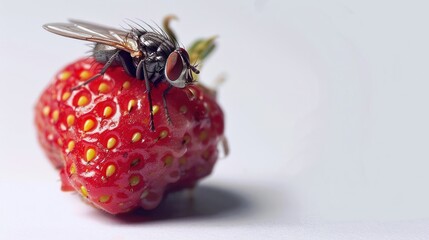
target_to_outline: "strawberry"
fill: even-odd
[[[223,112],[211,94],[198,85],[191,85],[182,89],[174,88],[167,94],[167,105],[172,123],[168,122],[162,100],[162,95],[169,83],[161,83],[152,88],[155,131],[151,131],[149,126],[150,116],[147,99],[145,83],[130,76],[120,66],[110,67],[103,76],[74,91],[69,90],[100,71],[103,65],[90,58],[79,60],[67,66],[57,74],[54,80],[44,91],[37,102],[35,109],[35,117],[38,139],[44,151],[54,166],[60,173],[63,191],[77,191],[82,197],[95,206],[112,214],[123,213],[139,207],[150,209],[157,207],[167,192],[194,187],[198,180],[210,174],[218,157],[217,144],[223,139],[224,123]]]

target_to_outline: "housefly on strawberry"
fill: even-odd
[[[171,123],[170,117],[168,111],[166,97],[172,87],[183,88],[194,82],[192,73],[199,74],[199,70],[195,66],[190,63],[189,55],[185,49],[180,47],[178,43],[167,35],[163,30],[150,27],[150,31],[141,26],[132,29],[128,31],[116,29],[96,24],[76,20],[72,20],[68,23],[55,23],[45,24],[43,28],[53,33],[63,36],[95,43],[93,51],[93,56],[97,62],[104,64],[100,72],[74,88],[72,90],[78,89],[103,75],[110,66],[121,65],[129,75],[145,81],[150,114],[150,128],[153,132],[155,129],[153,118],[153,111],[151,93],[151,82],[155,87],[158,82],[166,81],[170,84],[163,94],[163,102],[168,122]]]

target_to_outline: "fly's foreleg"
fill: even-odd
[[[140,61],[137,67],[136,74],[137,78],[140,79],[141,79],[142,75],[143,75],[146,87],[147,96],[149,105],[150,117],[150,127],[151,131],[154,131],[155,129],[153,117],[153,105],[151,95],[151,88],[150,83],[147,72],[146,64],[146,60],[141,60],[143,61]],[[142,72],[143,70],[143,74]]]
[[[172,85],[169,85],[164,91],[162,95],[163,105],[164,105],[165,113],[168,123],[171,125],[171,120],[168,109],[167,103],[167,99],[166,99],[168,92],[172,89]]]

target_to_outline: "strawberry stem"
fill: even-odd
[[[172,20],[178,20],[178,18],[174,15],[168,15],[164,18],[163,22],[163,26],[164,30],[171,39],[172,40],[175,42],[177,42],[177,38],[176,35],[170,26],[171,19]]]

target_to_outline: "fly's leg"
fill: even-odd
[[[120,51],[119,55],[119,59],[121,63],[127,74],[133,77],[136,77],[136,67],[133,62],[133,59],[129,53],[124,51]]]
[[[150,127],[151,131],[154,131],[155,129],[153,117],[153,107],[151,95],[151,88],[150,83],[147,72],[146,65],[146,60],[141,60],[143,61],[140,61],[137,67],[136,75],[138,79],[141,79],[142,75],[141,71],[143,71],[143,75],[146,87],[147,96],[149,105],[150,115]]]
[[[172,124],[168,109],[166,95],[167,97],[168,92],[172,89],[172,85],[169,85],[168,88],[165,89],[162,95],[163,105],[164,105],[165,113],[167,120],[170,125]]]
[[[88,84],[99,77],[103,75],[104,75],[107,70],[112,64],[117,57],[118,57],[120,50],[117,50],[109,59],[103,67],[101,71],[90,78],[84,82],[72,88],[71,87],[71,91],[74,91]]]
[[[145,71],[143,71],[144,60],[141,60],[138,64],[136,68],[136,78],[140,80],[146,80],[146,75]]]

